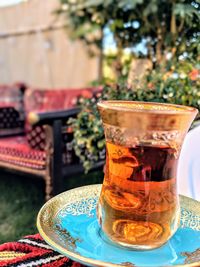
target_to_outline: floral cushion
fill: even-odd
[[[40,170],[45,169],[46,160],[46,153],[43,151],[31,149],[25,137],[13,137],[11,138],[1,138],[0,141],[0,161],[9,163],[23,167]]]

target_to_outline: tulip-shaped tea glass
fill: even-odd
[[[179,200],[177,192],[176,174],[179,155],[184,138],[189,128],[197,113],[195,108],[184,106],[167,104],[144,102],[122,101],[103,101],[97,104],[103,123],[106,141],[106,159],[105,174],[102,189],[97,207],[97,212],[98,220],[104,233],[110,239],[117,244],[135,249],[150,249],[158,247],[165,243],[175,232],[178,228],[180,216]]]

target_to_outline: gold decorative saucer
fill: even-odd
[[[44,239],[53,249],[70,258],[83,264],[90,266],[113,267],[125,266],[130,267],[134,266],[141,267],[156,267],[187,266],[200,266],[200,203],[192,199],[180,195],[181,211],[181,222],[180,227],[174,236],[162,247],[149,251],[134,251],[116,246],[107,239],[100,229],[96,217],[96,207],[101,189],[101,185],[92,185],[78,188],[67,191],[49,200],[41,209],[38,215],[37,222],[37,226],[40,233]]]

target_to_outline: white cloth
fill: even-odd
[[[200,126],[195,127],[195,128],[188,132],[185,138],[182,148],[179,160],[178,169],[177,180],[178,178],[178,188],[179,194],[181,194],[195,199],[199,201],[200,201]]]

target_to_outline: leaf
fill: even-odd
[[[182,18],[189,17],[191,19],[195,16],[197,16],[200,20],[200,13],[198,9],[197,9],[193,6],[189,4],[183,4],[179,3],[174,5],[173,13],[176,15],[180,16]]]
[[[152,0],[146,7],[143,12],[144,16],[146,16],[146,17],[150,15],[151,14],[153,14],[157,12],[158,11],[158,7],[157,2],[158,1]]]
[[[109,7],[107,6],[112,5],[113,1],[114,0],[104,0],[103,3],[105,7]]]
[[[87,34],[95,32],[97,30],[99,30],[99,26],[97,25],[86,24],[88,23],[84,24],[80,26],[75,30],[74,31],[72,34],[73,37],[76,38],[81,36],[85,37]]]
[[[97,6],[102,5],[104,4],[104,0],[88,0],[84,1],[84,8],[93,7]]]
[[[105,140],[103,138],[102,140],[98,141],[97,145],[99,149],[102,149],[105,145]]]

